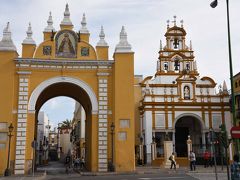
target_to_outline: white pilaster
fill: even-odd
[[[99,98],[98,103],[99,103],[98,107],[99,111],[98,116],[98,171],[101,172],[107,172],[108,168],[107,156],[108,140],[107,142],[108,136],[108,126],[107,128],[108,122],[108,80],[106,75],[108,74],[104,73],[104,74],[101,73],[96,74],[99,76],[98,81],[98,88]]]
[[[151,151],[152,135],[152,111],[145,111],[145,121],[144,119],[145,123],[144,121],[145,125],[145,143],[147,151],[147,162],[148,164],[151,163]]]
[[[17,127],[17,131],[16,136],[17,134],[16,141],[16,154],[15,159],[16,157],[15,166],[15,174],[24,174],[25,164],[25,158],[26,138],[27,118],[27,111],[28,97],[28,93],[29,77],[24,75],[24,73],[20,73],[19,76],[19,87],[18,106]],[[25,74],[28,75],[29,73]]]

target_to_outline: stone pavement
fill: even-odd
[[[36,172],[34,178],[32,175],[24,176],[18,176],[4,177],[0,178],[2,180],[44,180],[53,177],[58,178],[56,177],[61,177],[66,176],[66,178],[85,176],[102,176],[119,175],[140,174],[159,174],[163,173],[172,174],[186,174],[198,179],[203,180],[214,180],[216,179],[215,174],[214,167],[205,168],[202,166],[197,166],[196,171],[189,171],[189,167],[180,167],[180,168],[176,170],[172,169],[164,169],[156,167],[148,166],[137,166],[135,172],[123,172],[119,173],[113,172],[107,172],[103,173],[97,172],[78,172],[78,173],[73,171],[69,174],[66,174],[65,171],[64,167],[57,167],[51,166],[44,169],[48,169],[48,173],[45,172],[47,171]],[[219,165],[217,168],[218,175],[218,179],[221,180],[227,180],[227,174],[226,167],[224,167],[222,171],[221,165],[220,167]],[[41,170],[43,169],[45,168],[41,168]]]

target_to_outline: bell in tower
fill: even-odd
[[[173,43],[174,47],[174,49],[178,49],[179,47],[179,40],[176,38],[175,38]]]
[[[179,60],[175,60],[174,65],[174,69],[175,71],[179,71],[179,65],[180,67]]]

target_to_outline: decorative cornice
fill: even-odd
[[[33,72],[29,71],[17,71],[17,74],[22,75],[29,75]]]
[[[104,61],[92,60],[52,60],[36,59],[20,58],[16,58],[15,61],[15,63],[20,64],[30,64],[53,65],[93,65],[110,66],[115,63],[114,62],[113,60]]]
[[[109,76],[110,74],[111,73],[104,72],[100,72],[96,74],[98,75],[96,76]]]

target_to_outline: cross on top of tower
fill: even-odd
[[[174,20],[172,21],[174,24],[175,27],[176,25],[176,20],[177,16],[176,15],[172,16],[174,17]]]
[[[169,24],[170,20],[167,20],[167,28],[169,28]]]
[[[182,29],[183,27],[183,25],[184,21],[182,19],[180,22],[181,24]]]

